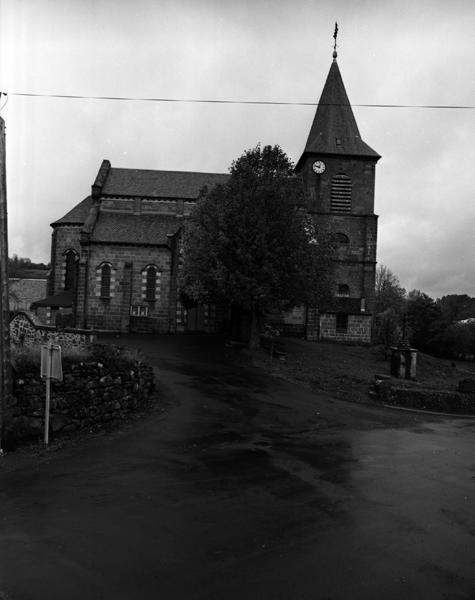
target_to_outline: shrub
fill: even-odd
[[[122,347],[103,344],[94,344],[91,348],[89,354],[88,362],[97,362],[102,364],[106,370],[127,370],[134,366],[138,360],[138,354],[129,349]]]

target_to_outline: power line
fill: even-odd
[[[139,102],[176,103],[222,104],[249,105],[299,106],[318,106],[319,102],[278,101],[237,100],[215,99],[160,98],[148,97],[106,96],[69,95],[63,94],[50,94],[19,92],[1,92],[7,96],[15,96],[66,99],[78,99]],[[385,108],[407,108],[430,109],[451,109],[474,110],[475,106],[449,105],[423,105],[401,104],[351,104],[351,106],[358,107]]]

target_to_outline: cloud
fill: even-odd
[[[24,91],[179,98],[317,101],[331,63],[333,21],[339,20],[338,59],[350,100],[357,104],[473,104],[475,81],[473,73],[475,16],[472,1],[454,0],[449,9],[444,1],[324,2],[251,1],[235,2],[186,0],[155,2],[50,0],[20,3],[4,1],[0,29],[0,70],[6,91]],[[51,222],[59,218],[88,194],[102,158],[109,158],[116,167],[214,171],[225,172],[233,159],[258,142],[278,144],[296,161],[302,152],[315,109],[303,106],[267,106],[167,103],[162,104],[11,97],[2,114],[7,122],[7,171],[11,252],[42,261],[49,259]],[[389,266],[407,288],[416,287],[433,296],[459,292],[475,295],[473,225],[475,221],[473,177],[473,111],[354,107],[362,138],[383,156],[377,167],[376,212],[380,215],[378,260]]]

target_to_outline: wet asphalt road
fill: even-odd
[[[0,459],[0,599],[20,600],[133,599],[185,600],[426,599],[475,599],[475,420],[427,417],[339,402],[267,376],[248,366],[236,366],[240,353],[219,341],[198,337],[130,338],[155,365],[167,411],[156,410],[148,420],[63,448],[53,448],[8,470],[9,455]]]

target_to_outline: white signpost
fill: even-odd
[[[61,347],[48,342],[48,344],[41,347],[41,377],[46,380],[45,420],[44,433],[44,442],[47,446],[49,442],[49,425],[50,403],[50,397],[51,379],[62,381],[63,378],[61,356]]]

